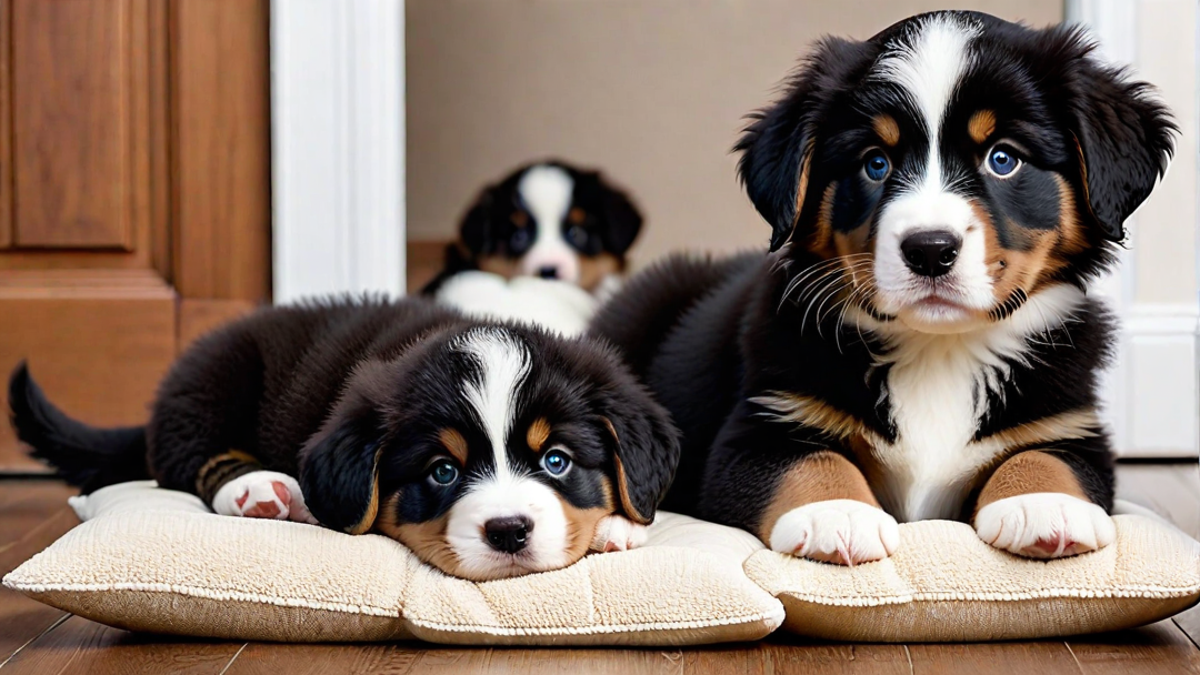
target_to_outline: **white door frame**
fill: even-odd
[[[380,293],[399,296],[405,292],[405,213],[404,0],[271,0],[273,247],[273,301],[287,304],[304,297],[334,293]]]
[[[1200,329],[1200,297],[1196,293],[1200,256],[1200,236],[1193,235],[1191,247],[1197,249],[1185,269],[1164,269],[1147,255],[1140,255],[1138,245],[1121,253],[1121,263],[1116,272],[1096,285],[1095,291],[1107,297],[1123,323],[1116,365],[1109,373],[1104,385],[1108,419],[1114,430],[1114,443],[1121,457],[1196,457],[1200,446],[1200,361],[1197,357]],[[1197,44],[1196,0],[1065,0],[1066,20],[1087,25],[1099,44],[1098,57],[1112,63],[1132,66],[1136,75],[1153,83],[1170,84],[1174,89],[1163,90],[1183,132],[1176,146],[1174,161],[1160,189],[1126,222],[1130,232],[1138,232],[1138,223],[1163,222],[1171,218],[1186,218],[1191,232],[1197,232],[1197,93],[1196,80]],[[1182,290],[1170,301],[1148,300],[1139,285],[1148,283]]]

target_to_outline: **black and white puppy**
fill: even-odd
[[[200,339],[180,357],[161,385],[148,427],[97,430],[68,418],[49,403],[22,365],[10,381],[10,400],[17,436],[69,480],[90,490],[119,481],[153,477],[162,487],[196,493],[219,514],[314,522],[349,533],[377,532],[396,539],[446,573],[478,581],[560,568],[577,560],[589,550],[622,550],[639,545],[672,476],[678,454],[677,434],[666,415],[608,349],[586,339],[566,340],[526,327],[470,321],[425,299],[394,302],[336,302],[262,310]]]
[[[629,196],[595,171],[586,170],[558,161],[543,161],[518,168],[496,184],[485,187],[465,215],[460,226],[460,241],[447,248],[445,270],[426,287],[424,293],[436,293],[449,277],[466,270],[481,270],[508,278],[528,276],[565,281],[594,293],[606,280],[625,271],[625,255],[640,232],[643,218]]]
[[[1174,126],[1149,86],[1093,59],[1092,45],[1076,27],[1028,28],[979,13],[939,12],[910,17],[863,42],[825,38],[785,84],[782,98],[754,116],[739,143],[740,174],[751,199],[772,228],[771,254],[712,261],[677,257],[634,278],[594,320],[592,331],[616,343],[682,429],[685,447],[676,482],[663,506],[749,529],[777,551],[846,565],[884,558],[899,544],[897,521],[942,518],[965,519],[989,545],[1017,554],[1048,559],[1097,549],[1113,541],[1111,446],[1098,412],[1097,379],[1114,343],[1113,320],[1086,291],[1086,282],[1110,266],[1127,217],[1149,195],[1170,159]]]

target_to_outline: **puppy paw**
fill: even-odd
[[[769,543],[772,550],[818,561],[847,565],[880,560],[894,552],[899,544],[899,533],[897,521],[882,509],[855,500],[839,499],[811,503],[788,511],[777,521],[772,530]]]
[[[623,516],[615,515],[610,515],[603,518],[598,522],[590,550],[603,552],[622,551],[633,549],[644,545],[647,539],[647,527],[634,523]]]
[[[316,521],[306,507],[303,495],[297,481],[286,474],[270,471],[254,471],[231,480],[219,489],[213,500],[212,509],[219,515],[286,520],[316,524]]]
[[[976,516],[974,526],[981,539],[996,548],[1029,558],[1050,559],[1071,556],[1099,549],[1112,543],[1115,538],[1115,528],[1111,517],[1097,505],[1063,493],[1033,493],[1001,499],[980,509]]]

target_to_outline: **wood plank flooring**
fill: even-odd
[[[1200,673],[1200,607],[1141,630],[1065,639],[991,644],[927,644],[893,645],[820,643],[778,633],[761,643],[678,649],[461,649],[413,643],[357,645],[291,645],[231,642],[142,635],[107,627],[48,607],[7,590],[0,590],[0,675],[78,673],[96,674],[183,673],[190,675],[303,675],[320,673],[461,674],[481,673],[671,675],[699,673],[764,675],[794,673],[909,675],[951,673],[1014,675],[1027,672],[1113,675]],[[73,491],[52,480],[0,480],[0,575],[8,572],[79,522],[64,501]],[[1195,463],[1123,463],[1118,468],[1118,495],[1162,511],[1193,536],[1200,536],[1200,470]]]

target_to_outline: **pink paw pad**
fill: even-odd
[[[272,481],[272,489],[278,498],[278,502],[272,500],[255,502],[249,509],[244,507],[250,496],[249,488],[236,500],[237,506],[243,510],[243,515],[249,517],[274,519],[279,517],[281,513],[280,504],[285,508],[291,507],[291,495],[286,485],[278,481]]]

